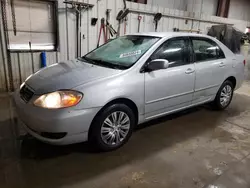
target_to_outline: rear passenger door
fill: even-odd
[[[192,47],[193,45],[194,58],[196,73],[195,86],[195,90],[193,98],[193,104],[202,103],[211,100],[216,94],[219,88],[224,80],[227,69],[228,64],[226,64],[226,60],[225,56],[223,52],[217,44],[217,43],[212,40],[208,38],[198,37],[191,37]]]

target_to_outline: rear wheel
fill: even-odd
[[[136,121],[135,120],[135,116],[130,108],[124,104],[114,104],[110,106],[109,106],[102,111],[95,119],[92,125],[91,124],[90,141],[100,150],[105,151],[109,151],[114,150],[120,147],[127,142],[131,135]]]
[[[218,110],[223,110],[229,106],[231,102],[233,96],[234,88],[234,87],[231,81],[228,80],[224,82],[220,88],[218,92],[214,101],[214,107]]]

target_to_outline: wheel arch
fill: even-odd
[[[135,116],[136,122],[137,125],[139,118],[139,113],[138,108],[134,102],[130,99],[126,98],[116,98],[118,99],[114,99],[109,102],[100,109],[93,119],[90,126],[88,135],[90,136],[90,135],[92,131],[92,126],[94,122],[100,113],[102,113],[107,107],[118,103],[127,105],[133,112]]]
[[[227,80],[231,82],[232,82],[232,83],[235,89],[237,83],[236,78],[233,76],[231,76],[229,77],[224,81],[228,81]]]

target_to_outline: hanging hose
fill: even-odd
[[[123,0],[124,6],[124,11],[127,7],[126,2],[126,0]]]

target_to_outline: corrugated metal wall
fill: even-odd
[[[231,0],[230,3],[230,5],[228,17],[231,18],[239,19],[244,20],[250,20],[250,13],[249,9],[250,5],[250,1],[248,0]],[[242,11],[239,11],[240,10]]]
[[[166,6],[171,9],[175,9],[180,10],[187,11],[187,8],[188,0],[147,0],[147,4],[153,6],[161,6],[166,7]]]
[[[197,11],[195,12],[200,12],[210,15],[216,15],[217,8],[218,4],[218,0],[186,0],[187,6],[187,11],[192,12]]]
[[[87,3],[94,4],[94,7],[88,11],[82,12],[82,34],[85,36],[82,39],[82,47],[81,54],[83,55],[97,46],[98,34],[100,26],[100,21],[105,15],[106,9],[111,9],[111,18],[110,22],[114,28],[118,28],[118,23],[115,18],[119,10],[123,9],[123,0],[86,0],[83,2]],[[62,2],[65,0],[58,0],[59,30],[60,48],[58,52],[47,52],[47,64],[49,65],[54,63],[71,59],[76,57],[76,16],[68,6]],[[11,53],[11,58],[13,81],[14,88],[16,88],[31,74],[35,71],[39,70],[40,66],[40,53]],[[250,26],[249,22],[237,20],[221,18],[200,13],[201,12],[193,13],[180,10],[165,8],[161,6],[156,6],[140,4],[130,2],[126,2],[129,9],[139,10],[153,12],[160,12],[167,14],[178,16],[186,16],[204,19],[217,22],[231,23],[244,32],[246,26]],[[212,25],[212,23],[193,21],[185,21],[184,19],[164,17],[160,21],[158,27],[158,31],[172,31],[174,27],[182,29],[199,29],[204,33],[206,33],[208,28]],[[7,54],[4,39],[4,35],[2,21],[2,17],[0,20],[0,35],[1,39],[0,43],[0,91],[6,90],[6,85],[10,86],[9,82],[7,64],[10,63],[6,61]],[[138,14],[131,13],[128,15],[127,28],[127,33],[132,33],[137,32],[138,24]],[[154,31],[153,16],[141,14],[143,17],[141,25],[141,31]],[[92,17],[98,18],[98,22],[96,26],[91,26],[90,21]],[[121,34],[124,35],[124,22],[121,27]]]

